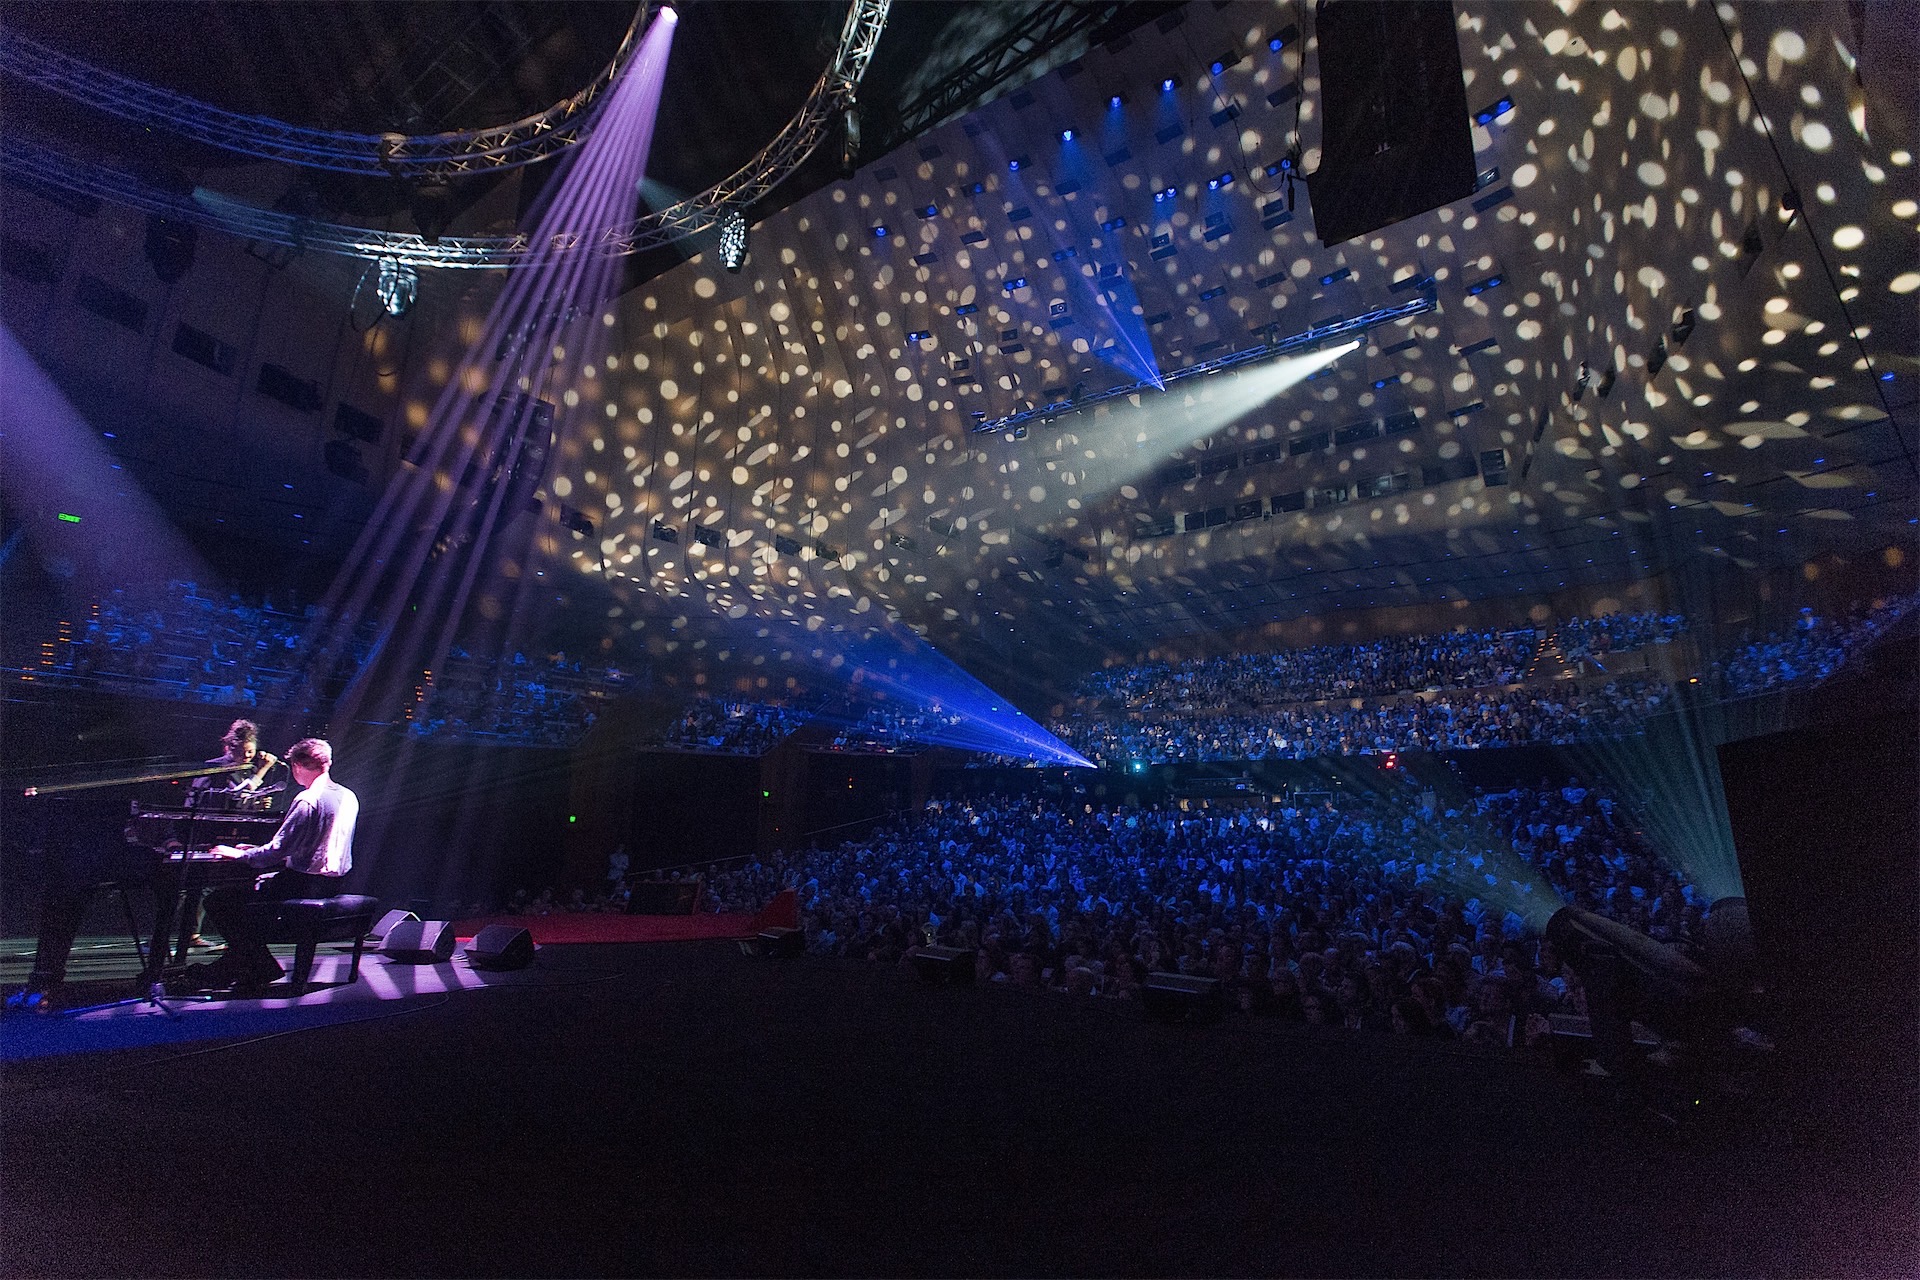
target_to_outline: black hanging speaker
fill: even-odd
[[[456,944],[455,933],[450,922],[412,919],[399,922],[392,926],[382,941],[379,951],[382,957],[392,962],[415,964],[420,963],[443,963],[451,960]]]
[[[1323,121],[1321,160],[1308,182],[1315,229],[1323,244],[1339,244],[1472,195],[1478,178],[1453,5],[1447,0],[1323,0],[1316,10]]]
[[[534,959],[535,947],[531,934],[527,929],[511,925],[497,924],[485,927],[471,940],[466,949],[467,962],[474,968],[488,970],[515,970],[527,967]]]

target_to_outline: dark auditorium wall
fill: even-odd
[[[1920,985],[1920,754],[1915,703],[1909,698],[1883,701],[1878,712],[1727,744],[1718,753],[1757,951],[1783,990],[1807,1008],[1881,1025],[1889,1042],[1912,1046]]]

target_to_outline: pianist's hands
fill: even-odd
[[[249,850],[239,847],[224,844],[220,844],[213,847],[210,851],[214,857],[225,859],[243,859],[248,856]]]

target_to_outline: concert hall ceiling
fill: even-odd
[[[1459,3],[1455,7],[1480,188],[1472,197],[1341,245],[1319,243],[1308,186],[1279,168],[1297,138],[1295,171],[1311,176],[1320,159],[1320,88],[1312,6],[1291,2],[1134,6],[1085,51],[836,180],[824,148],[799,183],[753,214],[749,261],[736,275],[712,253],[647,267],[606,316],[610,356],[569,391],[547,500],[591,521],[593,533],[546,535],[619,643],[712,666],[765,659],[784,637],[898,619],[987,679],[1059,676],[1182,638],[1373,606],[1542,594],[1713,562],[1757,572],[1817,557],[1911,555],[1915,504],[1916,287],[1920,287],[1913,50],[1893,7],[1808,4]],[[425,86],[456,80],[454,52],[421,65],[409,25],[474,28],[460,113],[497,119],[556,100],[601,66],[632,14],[631,5],[125,6],[123,35],[79,43],[115,69],[338,127],[382,127],[411,105],[430,128],[453,123],[424,106]],[[843,4],[686,5],[710,25],[678,40],[649,181],[696,191],[771,136],[820,70]],[[1327,370],[1229,418],[1230,374],[1030,424],[1022,438],[973,428],[1409,302],[1428,290],[1434,309],[1373,328]],[[955,56],[934,34],[1012,7],[896,5],[876,63],[900,94],[923,58]],[[242,79],[162,38],[169,21],[204,25],[210,46],[254,49]],[[327,189],[341,213],[391,213],[405,194],[360,180]],[[489,77],[471,74],[500,43],[521,48]],[[32,18],[33,35],[55,41],[62,8]],[[438,388],[422,384],[402,411],[417,419]]]
[[[1854,26],[1847,6],[1461,5],[1456,6],[1469,106],[1512,105],[1474,130],[1481,193],[1347,245],[1320,245],[1303,183],[1286,221],[1283,182],[1268,174],[1297,127],[1308,173],[1318,161],[1316,60],[1311,42],[1269,43],[1303,16],[1296,4],[1193,4],[891,154],[754,227],[749,265],[731,276],[709,254],[632,292],[613,316],[616,355],[591,387],[551,485],[597,521],[596,543],[572,551],[582,573],[608,576],[642,629],[708,605],[743,619],[833,620],[834,605],[888,611],[983,665],[1007,670],[1142,650],[1164,639],[1342,608],[1526,593],[1631,579],[1707,556],[1751,569],[1912,545],[1917,144],[1899,33]],[[1117,418],[1103,409],[1032,426],[1024,440],[971,432],[976,421],[1133,380],[1099,349],[1142,332],[1162,373],[1396,302],[1420,276],[1432,278],[1437,310],[1371,331],[1358,352],[1188,448],[1162,447],[1221,385],[1188,383]],[[1188,514],[1226,509],[1226,522],[1187,532]]]

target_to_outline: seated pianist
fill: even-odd
[[[295,744],[287,753],[287,764],[301,790],[273,838],[263,845],[218,845],[213,851],[217,857],[243,862],[265,872],[251,886],[218,889],[207,897],[206,914],[228,942],[227,952],[211,963],[193,966],[176,982],[182,991],[206,991],[230,988],[238,995],[258,995],[284,972],[265,942],[278,903],[293,899],[332,896],[352,865],[351,846],[360,803],[354,793],[331,778],[332,748],[325,740],[310,738]]]

